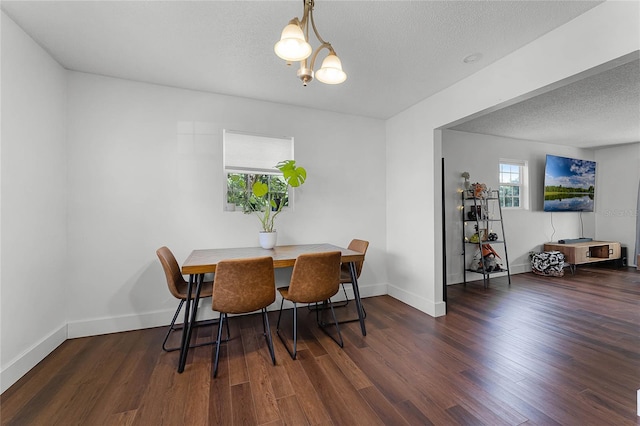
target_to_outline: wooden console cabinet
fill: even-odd
[[[596,241],[591,241],[569,244],[544,243],[544,251],[558,251],[564,254],[565,262],[571,265],[573,269],[576,265],[618,259],[621,257],[621,246],[619,242]]]

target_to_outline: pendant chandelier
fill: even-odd
[[[304,12],[302,20],[296,17],[292,19],[282,32],[280,41],[275,44],[274,49],[277,56],[287,61],[287,66],[294,62],[300,62],[300,67],[297,74],[305,87],[314,77],[324,84],[339,84],[345,81],[347,77],[342,68],[341,62],[330,43],[323,40],[316,27],[313,16],[314,0],[304,0]],[[322,49],[328,49],[328,54],[323,61],[320,69],[314,72],[314,67],[317,56]],[[314,52],[309,42],[309,27],[311,27],[317,39],[321,44]]]

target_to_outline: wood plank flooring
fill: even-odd
[[[448,315],[434,319],[388,296],[365,299],[368,335],[363,337],[356,322],[342,326],[345,343],[343,350],[315,326],[315,315],[302,309],[298,359],[292,361],[275,334],[276,311],[270,314],[278,365],[271,365],[259,315],[230,318],[233,339],[223,346],[218,378],[212,379],[212,345],[191,350],[184,374],[177,374],[178,352],[165,353],[160,349],[165,329],[161,328],[68,340],[0,397],[1,425],[308,425],[640,425],[640,418],[636,416],[636,393],[640,386],[640,273],[634,270],[579,267],[575,276],[544,278],[529,274],[513,275],[510,288],[503,278],[492,278],[489,290],[483,290],[481,282],[448,287]],[[214,327],[198,328],[197,341],[210,340]]]

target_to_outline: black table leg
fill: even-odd
[[[178,372],[181,373],[184,371],[184,366],[186,362],[186,358],[188,350],[189,342],[187,337],[188,331],[189,317],[191,302],[191,296],[193,285],[193,280],[194,276],[192,273],[189,277],[187,292],[187,297],[185,305],[184,319],[182,331],[180,353],[178,368]]]
[[[189,278],[185,311],[185,315],[181,345],[180,355],[178,369],[178,373],[182,373],[184,370],[191,340],[192,326],[195,322],[201,289],[204,275],[202,274],[197,275],[197,280],[196,293],[194,298],[192,298],[193,280],[195,275],[191,274]],[[193,303],[193,309],[190,308]]]
[[[349,262],[349,267],[351,278],[352,285],[354,293],[354,297],[355,301],[362,333],[363,336],[366,336],[366,331],[364,319],[364,310],[362,306],[357,279],[356,267],[355,262]]]

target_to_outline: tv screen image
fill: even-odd
[[[544,187],[544,212],[565,212],[569,211],[594,212],[594,204],[596,162],[592,161],[557,156],[548,154],[546,157]]]

